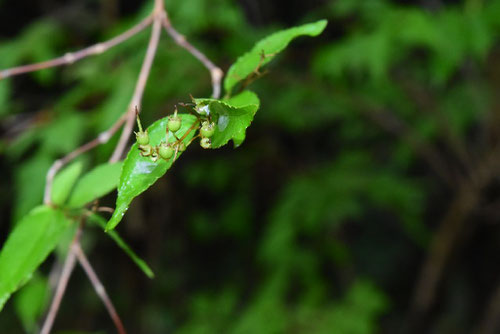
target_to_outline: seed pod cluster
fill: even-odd
[[[177,109],[173,115],[168,117],[166,132],[166,140],[155,146],[150,145],[150,140],[147,131],[143,131],[138,115],[137,116],[137,123],[139,128],[139,132],[136,132],[136,139],[141,156],[148,157],[155,163],[160,158],[167,161],[174,157],[174,161],[178,152],[185,151],[185,144],[176,137],[175,134],[180,128],[182,124],[182,119],[177,114]],[[177,141],[172,143],[168,143],[168,133],[169,131],[173,133]]]
[[[201,126],[200,129],[200,135],[201,139],[200,142],[200,146],[205,149],[207,149],[211,148],[211,140],[210,138],[214,135],[216,126],[214,122],[204,121],[203,121]]]
[[[167,161],[171,159],[176,160],[178,153],[186,150],[186,146],[190,144],[195,138],[200,137],[200,146],[205,149],[209,149],[212,147],[211,138],[215,133],[216,129],[216,124],[211,119],[210,115],[207,117],[198,116],[198,122],[202,122],[199,128],[199,134],[193,138],[190,142],[186,144],[182,140],[193,127],[187,130],[186,134],[180,140],[176,134],[180,129],[182,125],[182,119],[177,113],[177,108],[172,115],[168,116],[166,128],[166,140],[156,146],[152,146],[147,131],[144,131],[141,124],[137,113],[137,122],[139,130],[136,134],[136,139],[141,156],[148,157],[155,163],[160,158]],[[177,141],[172,142],[168,142],[169,131]]]

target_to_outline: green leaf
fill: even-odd
[[[45,206],[39,206],[34,209],[18,223],[7,239],[0,253],[0,311],[10,295],[18,289],[28,281],[35,270],[45,259],[56,246],[65,231],[70,226],[70,221],[65,217],[61,211]]]
[[[131,248],[120,236],[116,231],[111,230],[107,233],[116,243],[132,260],[151,280],[155,276],[152,270],[145,261],[140,258]],[[88,216],[90,221],[95,223],[104,229],[106,228],[106,220],[98,214],[92,214]]]
[[[118,195],[115,210],[111,218],[106,227],[107,231],[115,228],[121,220],[128,208],[132,200],[147,189],[159,179],[171,167],[173,158],[168,161],[161,159],[153,163],[149,157],[142,157],[139,152],[137,143],[135,143],[130,150],[124,162],[118,186]],[[165,139],[165,135],[168,118],[166,117],[155,122],[147,129],[150,139],[150,145],[155,146]],[[197,120],[194,115],[181,114],[182,122],[181,128],[176,134],[180,139]],[[196,132],[194,128],[186,137],[183,141],[186,145]],[[173,134],[169,131],[168,138],[169,142],[175,142]]]
[[[70,165],[61,171],[55,176],[52,187],[51,197],[54,204],[60,205],[64,204],[70,193],[82,170],[83,164],[79,161]]]
[[[48,290],[48,283],[46,278],[39,275],[35,275],[26,286],[21,289],[14,299],[14,305],[17,313],[22,322],[26,332],[32,333],[36,331],[37,320],[42,314],[47,304]]]
[[[80,207],[92,201],[105,195],[117,187],[123,163],[121,162],[110,164],[103,164],[95,168],[81,178],[76,185],[67,204],[71,207]]]
[[[224,87],[227,94],[230,94],[234,86],[239,82],[245,79],[256,70],[268,63],[291,42],[294,38],[305,35],[312,36],[317,36],[323,31],[327,24],[327,20],[322,20],[315,22],[291,28],[277,32],[259,41],[251,50],[242,56],[232,65],[228,71],[224,81]]]
[[[239,147],[245,138],[245,133],[246,129],[251,123],[255,114],[259,107],[259,99],[252,91],[245,91],[236,96],[224,101],[212,99],[194,99],[197,105],[197,109],[206,109],[210,114],[217,124],[216,130],[211,140],[212,144],[212,148],[218,148],[228,143],[232,139],[235,147]]]

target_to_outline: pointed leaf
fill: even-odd
[[[67,204],[71,207],[80,207],[92,201],[105,195],[117,187],[123,163],[121,162],[110,164],[103,164],[95,168],[81,178],[76,185]]]
[[[141,157],[137,143],[135,143],[130,150],[124,162],[118,186],[118,195],[115,210],[105,229],[110,230],[116,227],[127,210],[132,200],[151,186],[158,179],[165,174],[167,170],[171,167],[173,158],[168,161],[161,159],[153,163],[149,157]],[[153,146],[157,145],[163,140],[165,140],[165,135],[168,118],[166,117],[155,122],[147,129],[150,137],[150,144]],[[176,134],[180,139],[194,123],[198,122],[196,117],[192,115],[181,114],[182,121],[182,125]],[[186,145],[194,135],[197,129],[193,129],[186,137],[183,141]],[[169,142],[174,142],[174,138],[173,134],[169,132]]]
[[[36,269],[56,246],[66,230],[70,226],[70,221],[65,217],[61,211],[45,206],[40,206],[35,208],[17,224],[7,239],[0,253],[0,311],[10,295],[22,286],[30,279],[32,274]]]
[[[55,204],[60,205],[64,204],[70,193],[82,170],[83,164],[79,161],[68,166],[61,171],[55,176],[52,187],[51,196],[52,202]]]
[[[312,36],[317,36],[323,31],[327,24],[327,20],[321,20],[314,23],[311,23],[291,28],[277,32],[261,40],[248,52],[242,56],[232,65],[228,71],[224,81],[224,87],[227,94],[229,94],[235,85],[239,82],[245,79],[256,70],[271,61],[277,53],[281,52],[294,38],[305,35]]]
[[[245,91],[240,94],[228,100],[202,99],[195,99],[198,109],[202,109],[207,110],[215,121],[217,126],[214,134],[211,140],[212,144],[212,148],[218,148],[228,143],[232,139],[236,148],[244,141],[246,129],[251,123],[255,114],[259,107],[259,101],[257,96],[251,91]]]
[[[147,263],[136,254],[132,249],[120,236],[115,230],[111,230],[106,233],[115,241],[115,242],[132,260],[151,280],[155,276],[152,270]],[[93,215],[89,215],[89,221],[94,222],[105,230],[106,224],[106,220],[102,217],[96,214],[91,214]]]

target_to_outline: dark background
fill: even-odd
[[[224,70],[259,39],[276,30],[324,18],[330,20],[325,32],[317,38],[299,38],[268,67],[269,73],[249,87],[261,98],[261,107],[241,147],[206,151],[193,145],[161,180],[134,201],[118,231],[153,269],[157,277],[150,281],[104,233],[89,225],[81,241],[130,333],[500,333],[500,308],[499,147],[500,1],[390,1],[386,0],[276,1],[185,0],[165,2],[173,25]],[[98,57],[90,57],[71,66],[53,69],[0,81],[1,156],[0,165],[0,242],[4,241],[14,223],[42,200],[45,173],[52,162],[109,127],[129,103],[149,35],[146,31]],[[111,38],[140,20],[152,8],[152,1],[0,1],[0,69],[44,60]],[[163,34],[143,101],[142,122],[146,125],[171,112],[175,102],[189,102],[189,94],[204,98],[211,93],[209,74],[197,61]],[[58,333],[114,333],[111,321],[80,267],[73,274],[53,329]],[[0,333],[35,332],[37,324],[26,319],[21,290],[0,314]],[[118,136],[84,157],[87,168],[107,160]],[[43,265],[33,281],[43,287],[57,257],[65,258],[62,248]],[[42,321],[49,294],[23,297],[27,304],[38,305],[32,316]],[[114,193],[103,199],[103,205],[114,206]]]

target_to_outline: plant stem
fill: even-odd
[[[156,14],[154,21],[151,35],[144,61],[141,68],[134,92],[133,96],[129,105],[128,110],[125,114],[126,122],[118,143],[111,157],[110,162],[115,162],[119,160],[123,154],[131,133],[132,133],[134,122],[136,115],[136,107],[139,113],[140,111],[142,98],[147,81],[156,52],[161,32],[161,17],[164,12],[160,12],[159,14]]]
[[[194,56],[209,70],[212,80],[212,86],[213,90],[212,97],[219,98],[221,90],[221,80],[224,73],[208,59],[204,54],[188,43],[185,37],[177,32],[172,26],[170,22],[162,0],[155,0],[155,6],[153,12],[135,26],[121,34],[105,42],[99,43],[76,52],[68,53],[61,57],[46,61],[7,69],[0,71],[0,80],[8,77],[53,67],[71,64],[88,56],[100,54],[130,38],[152,24],[152,30],[150,39],[132,98],[128,108],[112,126],[93,140],[81,146],[62,158],[55,161],[46,175],[46,184],[44,192],[44,201],[45,205],[51,205],[51,193],[54,177],[61,168],[77,157],[101,144],[105,144],[121,127],[125,123],[122,133],[109,162],[117,162],[122,156],[132,131],[137,108],[139,111],[145,88],[156,52],[160,37],[162,24],[177,44],[189,51]],[[83,226],[83,216],[76,234],[70,246],[56,287],[54,296],[48,313],[44,321],[40,334],[49,334],[52,327],[77,259],[82,266],[98,295],[103,302],[120,334],[126,334],[123,324],[103,286],[82,250],[79,241],[81,237]],[[181,140],[185,138],[189,132],[193,130],[198,122],[196,122],[188,131]]]
[[[99,43],[72,53],[71,52],[57,58],[37,63],[26,65],[11,68],[0,71],[0,80],[13,76],[36,71],[48,68],[71,64],[84,58],[93,55],[98,55],[119,44],[127,40],[149,26],[153,20],[153,16],[149,15],[136,25],[123,33],[105,42]]]
[[[55,318],[57,314],[63,297],[69,280],[72,272],[75,266],[76,260],[76,255],[73,250],[73,246],[78,243],[82,233],[83,223],[83,217],[72,241],[67,254],[63,267],[50,308],[44,321],[40,334],[49,334],[53,325]]]
[[[103,285],[98,278],[95,272],[80,246],[79,242],[76,242],[73,248],[73,252],[87,275],[93,286],[98,296],[99,296],[106,308],[118,331],[119,334],[126,334],[126,331],[121,320],[116,311]]]
[[[162,22],[164,27],[167,32],[177,44],[185,49],[189,52],[201,62],[209,71],[211,76],[212,82],[212,98],[219,99],[221,92],[221,80],[223,76],[223,71],[213,63],[201,52],[188,42],[185,36],[181,34],[172,26],[170,21],[166,12]]]
[[[80,155],[90,150],[99,145],[107,143],[110,138],[117,132],[125,120],[124,114],[106,131],[101,133],[98,137],[91,141],[81,146],[67,155],[62,158],[55,161],[49,169],[46,176],[46,183],[44,191],[44,204],[49,205],[51,204],[51,191],[53,183],[54,178],[58,171],[67,164]]]

